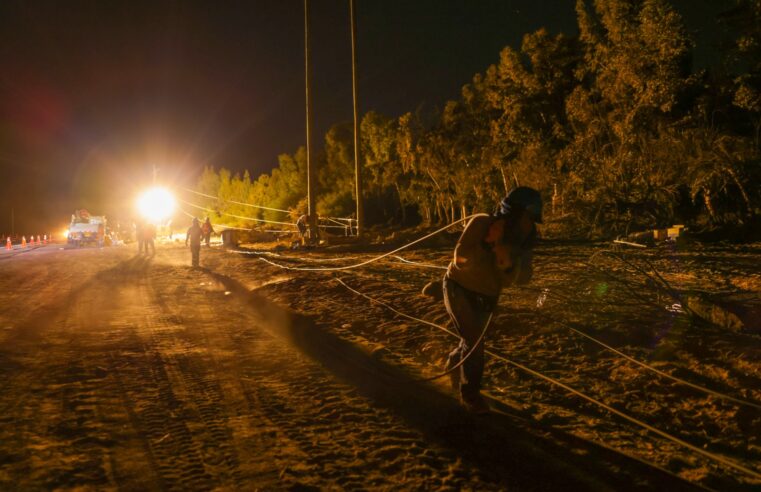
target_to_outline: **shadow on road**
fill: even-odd
[[[16,336],[27,339],[33,338],[37,335],[38,331],[42,329],[61,312],[67,310],[84,291],[95,286],[106,288],[110,285],[143,276],[147,271],[151,263],[151,258],[137,255],[118,263],[112,267],[98,272],[90,278],[70,290],[64,295],[57,297],[48,303],[39,305],[35,311],[22,323],[15,328]]]
[[[434,387],[414,379],[398,367],[390,365],[355,345],[321,329],[311,318],[279,307],[261,295],[247,290],[242,284],[227,276],[202,268],[202,270],[240,298],[244,299],[261,320],[262,326],[273,334],[287,340],[303,353],[324,366],[339,378],[356,388],[360,393],[404,419],[425,434],[430,440],[455,451],[463,459],[482,471],[484,475],[513,488],[531,490],[701,490],[695,486],[666,471],[573,436],[558,437],[561,432],[529,427],[525,422],[506,412],[496,412],[482,418],[467,414],[453,397],[443,394]]]

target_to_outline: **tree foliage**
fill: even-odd
[[[546,218],[570,224],[576,231],[620,233],[639,227],[664,226],[676,221],[743,222],[758,215],[761,199],[759,190],[761,137],[761,0],[741,0],[721,18],[733,41],[725,51],[724,71],[692,71],[693,45],[677,12],[664,0],[577,0],[578,36],[553,35],[542,29],[524,36],[520,49],[505,47],[495,63],[476,75],[462,89],[459,97],[433,113],[414,110],[394,119],[371,110],[361,119],[361,160],[364,171],[365,208],[371,221],[410,223],[413,219],[432,224],[448,222],[477,211],[487,211],[516,184],[539,188],[549,205]],[[278,167],[252,181],[247,174],[232,177],[227,170],[205,169],[197,189],[221,200],[206,199],[205,205],[230,214],[282,221],[278,212],[240,208],[229,199],[293,211],[294,216],[306,211],[306,155],[301,147],[292,155],[280,155]],[[323,216],[350,217],[355,207],[353,127],[344,123],[333,126],[325,136],[324,149],[317,157],[317,212]]]

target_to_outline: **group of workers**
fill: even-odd
[[[149,254],[150,249],[150,255],[155,255],[155,249],[156,227],[155,225],[149,222],[136,222],[135,227],[136,238],[138,245],[138,254]]]
[[[538,237],[536,224],[542,223],[542,201],[539,192],[530,187],[517,187],[501,200],[493,214],[477,214],[470,219],[456,244],[453,257],[441,282],[428,284],[424,293],[443,298],[444,305],[460,338],[458,345],[448,356],[446,369],[454,389],[466,409],[477,414],[489,412],[489,406],[481,394],[481,386],[484,368],[484,338],[497,304],[502,288],[513,285],[524,285],[532,279],[532,252]],[[198,267],[202,240],[210,245],[210,235],[214,232],[209,219],[202,224],[195,218],[187,231],[185,244],[190,246],[193,267]],[[155,227],[147,223],[138,229],[139,250],[150,247],[154,253]],[[302,237],[308,233],[308,218],[304,214],[297,222],[298,230]]]
[[[202,226],[197,218],[193,218],[192,225],[187,231],[185,242],[186,246],[190,245],[192,257],[192,266],[197,267],[199,266],[201,242],[205,242],[206,246],[209,247],[211,235],[215,232],[208,216]],[[156,227],[153,223],[147,222],[135,222],[135,232],[138,245],[138,254],[146,254],[155,255],[155,249]]]

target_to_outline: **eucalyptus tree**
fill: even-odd
[[[365,183],[365,191],[372,197],[370,211],[380,208],[385,209],[379,211],[381,215],[387,218],[396,216],[396,210],[400,214],[402,223],[406,223],[406,209],[409,204],[407,190],[410,179],[410,173],[405,171],[399,156],[397,141],[399,132],[399,125],[397,120],[386,117],[374,111],[370,111],[363,118],[361,122],[361,140],[362,150],[361,155],[364,161]],[[398,207],[389,204],[384,198],[394,196]]]
[[[486,98],[496,115],[491,122],[491,159],[502,175],[504,188],[508,189],[517,184],[530,185],[547,192],[559,178],[559,153],[567,143],[569,135],[564,104],[566,99],[577,83],[574,74],[581,59],[577,40],[562,34],[551,36],[544,28],[524,36],[520,52],[508,47],[502,50],[498,64],[489,68],[486,72],[484,83]]]
[[[396,141],[396,151],[404,173],[409,176],[404,193],[409,201],[416,204],[425,223],[433,223],[439,220],[439,214],[437,210],[438,199],[437,195],[439,186],[430,172],[430,165],[435,165],[427,151],[429,147],[428,137],[419,114],[408,112],[401,116],[398,121],[398,129]]]
[[[278,166],[272,170],[269,176],[263,175],[258,178],[256,182],[266,181],[266,186],[262,200],[259,204],[278,209],[297,209],[301,201],[307,195],[306,184],[306,151],[303,146],[298,148],[294,155],[282,154],[278,157]],[[265,219],[283,221],[282,213],[265,210],[262,214]],[[296,210],[296,214],[306,212],[306,210]],[[259,183],[260,188],[264,183]]]
[[[566,101],[568,120],[574,136],[561,157],[568,167],[569,178],[565,192],[592,227],[607,223],[615,228],[627,226],[640,212],[643,203],[659,206],[653,193],[662,183],[653,182],[652,177],[663,178],[664,172],[658,167],[679,165],[674,162],[658,162],[650,158],[649,146],[660,138],[662,130],[682,118],[679,103],[686,91],[696,83],[696,78],[690,74],[691,41],[686,34],[680,16],[663,0],[597,0],[590,2],[577,0],[577,12],[584,62],[575,73],[580,83]]]
[[[337,217],[345,217],[351,215],[354,209],[355,182],[353,128],[351,124],[345,123],[332,126],[326,134],[324,149],[318,159],[318,183],[317,210],[322,215]]]
[[[498,113],[489,103],[486,97],[486,87],[482,74],[476,74],[471,83],[463,86],[460,100],[448,102],[443,110],[440,123],[440,130],[448,142],[445,148],[447,161],[450,170],[451,208],[450,216],[454,219],[458,210],[461,218],[475,211],[488,210],[502,193],[502,178],[500,162],[495,162],[493,147],[491,143],[491,122],[497,118]]]
[[[737,0],[734,8],[726,12],[721,17],[721,21],[731,28],[732,38],[725,55],[725,61],[732,78],[732,93],[734,105],[748,112],[753,124],[753,137],[756,146],[761,146],[761,0]]]

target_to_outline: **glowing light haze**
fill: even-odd
[[[150,221],[159,222],[170,217],[174,211],[175,207],[175,199],[171,192],[164,188],[159,187],[155,187],[147,190],[138,196],[136,206],[139,213],[145,218]]]

